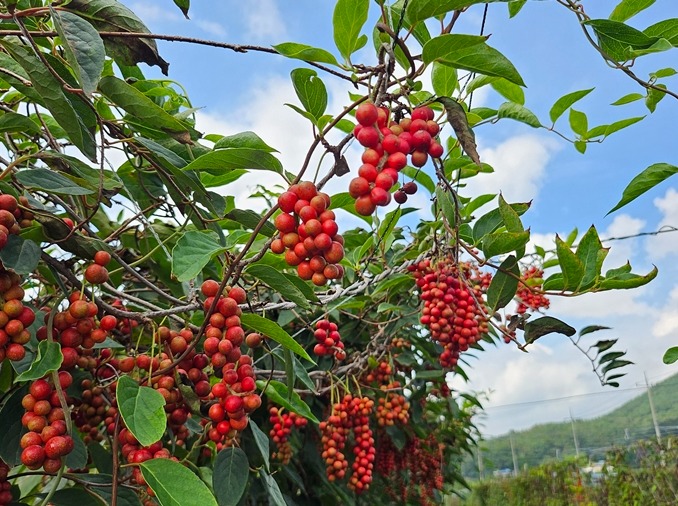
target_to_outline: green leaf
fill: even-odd
[[[270,447],[269,446],[269,439],[267,435],[262,431],[254,421],[250,417],[248,425],[252,433],[253,438],[262,456],[264,463],[265,469],[268,470],[270,465],[269,460]]]
[[[307,68],[301,68],[291,71],[291,77],[295,91],[305,110],[317,121],[325,112],[327,106],[328,98],[327,92],[324,84],[315,71]]]
[[[57,80],[37,56],[28,47],[12,43],[8,38],[1,42],[7,50],[13,57],[25,70],[30,78],[33,87],[40,96],[44,105],[67,134],[72,143],[89,159],[95,161],[97,156],[96,145],[92,132],[87,128],[86,123],[64,92],[62,84]]]
[[[614,340],[602,340],[597,342],[594,346],[596,348],[598,353],[601,353],[611,348],[618,340],[616,339],[612,339]],[[581,336],[581,331],[580,334]]]
[[[563,290],[575,291],[580,285],[585,274],[584,265],[574,252],[573,253],[567,243],[562,240],[557,234],[556,237],[556,250],[563,277]]]
[[[640,287],[652,281],[658,275],[658,269],[655,267],[647,274],[643,276],[631,273],[631,272],[618,272],[612,277],[609,270],[606,274],[605,278],[600,281],[599,288],[603,290],[618,289],[628,289]],[[630,265],[627,264],[629,269],[630,270]]]
[[[650,37],[663,38],[669,41],[674,46],[678,46],[678,18],[672,18],[670,19],[666,19],[650,26],[643,31],[644,34]]]
[[[632,50],[646,49],[659,40],[655,37],[651,37],[636,29],[621,22],[603,19],[595,19],[584,22],[591,27],[595,33],[602,50],[614,61],[625,61],[633,57]]]
[[[106,504],[112,504],[112,489],[111,485],[112,481],[112,476],[109,474],[89,474],[87,477],[87,481],[93,484],[92,489],[94,492],[103,498]],[[117,494],[117,502],[118,506],[142,506],[142,504],[134,490],[124,487],[118,487]],[[73,478],[77,478],[83,475],[74,475]],[[69,478],[68,473],[64,477]]]
[[[105,54],[104,43],[96,29],[88,22],[82,18],[67,11],[58,11],[50,7],[51,15],[65,51],[67,59],[71,65],[77,79],[86,95],[90,97],[97,88],[98,83],[104,68]]]
[[[422,55],[424,62],[428,64],[434,61],[439,61],[457,68],[492,76],[502,77],[511,82],[521,86],[525,86],[523,79],[510,61],[501,53],[485,43],[485,37],[459,34],[446,34],[432,39],[424,45]]]
[[[650,72],[650,76],[656,78],[656,79],[666,77],[670,77],[677,74],[678,73],[675,69],[671,68],[663,68],[651,73]]]
[[[572,129],[575,133],[583,137],[585,136],[588,130],[588,122],[586,114],[571,108],[569,116],[569,122]]]
[[[623,22],[639,13],[640,12],[654,4],[655,0],[622,0],[614,9],[612,13],[610,14],[609,19],[614,21]]]
[[[207,231],[189,231],[183,234],[174,247],[172,251],[172,274],[180,282],[192,280],[196,278],[207,264],[217,255],[227,250],[220,243],[217,234],[213,231],[209,230]]]
[[[524,247],[530,239],[530,231],[522,232],[501,232],[489,234],[484,237],[481,242],[481,248],[487,259],[492,257],[514,251]]]
[[[509,0],[508,5],[509,15],[510,19],[517,15],[522,8],[526,4],[527,0]]]
[[[672,347],[668,349],[667,349],[663,356],[663,362],[668,365],[668,364],[672,364],[678,361],[678,347]]]
[[[524,228],[519,216],[519,215],[513,207],[507,203],[500,193],[498,201],[499,203],[499,212],[502,220],[508,232],[523,232]]]
[[[166,163],[170,164],[177,168],[182,168],[186,166],[188,162],[171,150],[152,140],[142,137],[137,137],[133,140],[147,149],[160,158]]]
[[[274,156],[268,152],[262,149],[244,148],[236,148],[218,149],[197,158],[192,162],[185,166],[182,170],[206,171],[212,174],[222,174],[225,172],[240,169],[252,169],[273,171],[282,174],[283,168],[279,160]]]
[[[74,443],[74,449],[66,456],[65,461],[66,466],[72,469],[82,469],[87,466],[88,458],[88,452],[80,435],[77,431],[73,431],[72,436]]]
[[[431,177],[422,170],[415,168],[411,166],[407,166],[400,171],[401,173],[419,183],[431,193],[435,193],[436,185]]]
[[[312,412],[307,404],[301,398],[294,390],[291,394],[285,384],[275,380],[268,382],[259,379],[256,383],[259,389],[263,391],[272,402],[281,406],[288,410],[306,418],[315,423],[319,423],[319,421]]]
[[[650,166],[635,177],[631,181],[624,190],[621,199],[607,214],[608,215],[626,205],[641,195],[659,184],[674,174],[678,173],[678,167],[665,163],[658,163]]]
[[[552,122],[555,123],[560,116],[575,103],[583,98],[595,89],[591,88],[573,92],[565,95],[559,98],[550,109],[549,115]]]
[[[181,11],[187,19],[189,19],[188,14],[188,13],[190,6],[190,0],[173,0],[175,4]]]
[[[126,426],[142,446],[148,446],[160,440],[166,430],[166,415],[164,409],[165,401],[162,395],[155,389],[140,385],[129,376],[123,375],[118,380],[116,391],[116,397],[120,413]],[[153,459],[157,461],[166,459]]]
[[[366,38],[360,37],[360,31],[367,20],[370,0],[337,0],[333,14],[333,29],[334,41],[337,48],[346,61],[350,61],[350,56],[365,44]]]
[[[148,485],[153,491],[161,506],[182,506],[190,504],[205,506],[217,506],[217,502],[207,486],[196,474],[180,463],[169,459],[151,459],[140,464],[142,474]]]
[[[523,106],[525,102],[525,97],[524,92],[521,87],[505,79],[499,79],[492,80],[491,85],[493,88],[510,102]],[[529,110],[528,112],[534,116]]]
[[[614,133],[640,121],[646,117],[642,116],[640,117],[628,118],[623,120],[617,121],[611,124],[606,126],[604,130],[604,138]],[[586,135],[587,138],[592,138],[591,131],[589,131]]]
[[[40,128],[38,124],[31,119],[23,115],[11,112],[12,111],[5,111],[0,117],[0,133],[23,133],[27,135],[35,135],[40,132]]]
[[[442,64],[434,61],[431,73],[431,79],[433,90],[438,96],[452,96],[458,87],[458,77],[456,69],[447,65]]]
[[[666,97],[666,93],[654,88],[648,89],[646,98],[645,102],[648,109],[652,113],[656,110],[656,106],[662,99]],[[656,86],[661,89],[666,89],[666,86],[662,84],[657,84]]]
[[[214,149],[237,148],[247,148],[269,152],[277,152],[277,150],[271,147],[265,142],[255,133],[251,131],[246,131],[223,137],[214,143]]]
[[[615,106],[624,105],[641,99],[645,96],[639,93],[631,93],[622,97],[616,101],[611,104],[611,105]]]
[[[489,313],[492,314],[499,309],[504,307],[511,302],[517,291],[520,274],[520,270],[515,255],[509,255],[500,265],[500,267],[494,275],[487,291],[487,303],[489,307]]]
[[[454,10],[460,10],[474,4],[483,3],[489,3],[499,1],[508,1],[506,0],[419,0],[411,1],[407,6],[407,17],[413,24],[430,18],[439,16]]]
[[[252,264],[244,271],[262,281],[280,294],[283,298],[295,303],[299,306],[306,309],[310,308],[309,302],[303,293],[278,270],[270,266],[262,264]]]
[[[22,399],[28,392],[28,385],[24,385],[7,396],[0,410],[0,432],[3,436],[0,440],[0,458],[11,467],[21,464],[21,451],[20,440],[27,430],[22,424],[22,415],[26,412],[22,405]]]
[[[50,372],[58,370],[63,360],[63,355],[61,351],[61,345],[57,342],[51,342],[46,340],[39,342],[38,347],[37,354],[29,369],[17,376],[15,382],[33,381],[43,377]]]
[[[577,247],[575,254],[582,264],[584,271],[582,279],[578,288],[581,289],[586,289],[596,284],[597,281],[601,274],[602,265],[604,260],[607,255],[609,248],[604,248],[599,238],[597,231],[592,225],[582,237]]]
[[[114,76],[104,76],[99,83],[99,90],[115,105],[119,107],[133,117],[144,127],[144,131],[151,130],[157,132],[158,137],[171,136],[180,141],[190,141],[190,133],[187,126],[159,106],[150,98],[133,86]]]
[[[633,362],[626,360],[613,360],[613,361],[607,364],[602,370],[603,375],[606,375],[609,371],[623,367],[634,364],[633,363]]]
[[[213,480],[212,482],[215,495],[219,506],[236,506],[239,502],[244,492],[248,482],[249,476],[249,464],[247,456],[244,451],[236,447],[227,447],[217,454],[214,464]]]
[[[291,42],[287,42],[271,46],[282,55],[291,58],[298,59],[310,62],[325,63],[338,66],[339,65],[334,55],[323,49],[303,44]]]
[[[141,33],[151,33],[138,17],[126,6],[116,0],[71,0],[67,5],[68,9],[89,20],[98,31],[107,31]],[[159,66],[164,75],[167,75],[169,64],[159,56],[155,40],[151,38],[134,38],[130,37],[118,38],[107,37],[104,42],[107,52],[117,63],[127,66],[133,66],[140,62]]]
[[[315,363],[301,345],[282,328],[276,323],[256,314],[248,313],[243,313],[240,318],[243,325],[277,342],[285,348],[302,357],[310,362]]]
[[[15,177],[18,182],[28,188],[53,193],[67,195],[88,195],[94,193],[94,191],[80,186],[67,177],[48,169],[38,168],[32,168],[16,172]]]
[[[529,344],[534,342],[542,336],[552,333],[558,333],[563,334],[569,337],[575,334],[576,330],[564,322],[555,318],[549,316],[545,316],[534,320],[528,321],[524,327],[524,338],[526,343]]]
[[[87,447],[88,451],[97,470],[101,474],[112,474],[113,468],[113,461],[112,454],[108,451],[98,442],[91,442]]]
[[[254,229],[262,219],[262,216],[251,210],[234,209],[226,214],[225,217],[234,221],[240,224],[245,228]],[[277,231],[272,223],[266,222],[259,232],[266,237],[271,237],[277,233]]]
[[[106,506],[102,499],[95,496],[83,488],[76,486],[57,490],[52,497],[49,504],[53,506],[71,506],[76,504],[79,506]]]
[[[627,353],[625,352],[610,352],[601,356],[598,362],[600,366],[601,365],[605,363],[610,362],[619,358],[625,355]]]
[[[449,190],[438,185],[435,190],[436,199],[439,206],[450,227],[454,228],[457,222],[456,211],[456,206],[452,196]]]
[[[288,506],[284,498],[277,482],[273,476],[265,472],[262,472],[261,475],[268,491],[269,504],[276,506]]]
[[[475,223],[473,229],[473,238],[475,245],[486,235],[494,232],[504,223],[499,209],[493,209],[479,218]],[[520,216],[526,212],[530,205],[529,203],[514,203],[508,205]]]
[[[464,217],[469,218],[471,217],[473,212],[496,198],[497,194],[484,194],[474,198],[463,206],[461,211]]]
[[[497,118],[506,118],[515,120],[526,124],[535,128],[539,128],[541,125],[540,121],[534,113],[525,107],[517,103],[505,102],[499,108],[497,112]]]
[[[0,259],[4,267],[13,271],[18,274],[23,275],[32,273],[36,271],[41,255],[41,249],[35,242],[17,235],[11,234],[8,238],[6,245],[0,252]]]

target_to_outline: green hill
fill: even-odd
[[[581,454],[587,455],[593,461],[603,458],[607,449],[613,446],[627,445],[637,440],[654,438],[655,436],[647,393],[644,392],[608,414],[589,420],[575,420],[575,428]],[[576,454],[571,422],[538,424],[530,429],[512,433],[517,463],[520,468],[525,466],[532,467],[556,458]],[[652,387],[652,394],[659,426],[663,435],[678,434],[678,373]],[[514,469],[511,451],[511,434],[501,436],[480,442],[481,457],[485,474],[501,469]],[[476,454],[475,458],[468,458],[463,467],[464,475],[471,478],[478,476],[478,460]]]

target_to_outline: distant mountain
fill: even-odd
[[[581,454],[587,455],[592,461],[602,459],[609,447],[626,445],[637,440],[656,438],[647,393],[643,392],[610,413],[590,420],[575,420],[575,429]],[[575,455],[575,446],[571,422],[539,424],[529,429],[511,434],[519,468],[526,465],[531,468],[544,462],[565,456]],[[678,373],[652,387],[652,395],[662,436],[678,434]],[[484,441],[480,443],[482,465],[486,475],[500,469],[513,468],[513,462],[511,448],[511,436],[507,434]],[[478,476],[478,455],[464,462],[463,471],[465,476],[473,478]]]

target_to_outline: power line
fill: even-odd
[[[566,396],[562,397],[521,402],[490,406],[484,408],[485,411],[493,409],[516,406],[538,404],[563,400],[575,398],[602,395],[607,395],[625,391],[644,390],[646,386],[642,386],[638,387],[633,387],[622,389],[617,389],[613,391],[596,392]]]

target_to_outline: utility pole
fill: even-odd
[[[579,444],[575,428],[575,424],[571,409],[570,407],[569,411],[571,423],[572,431],[575,447],[575,451],[577,459],[579,458],[580,452]]]
[[[654,405],[650,385],[649,385],[646,373],[644,372],[645,385],[647,390],[648,398],[654,427],[658,444],[661,444],[661,434]]]
[[[510,435],[510,442],[512,457],[514,469],[514,476],[518,476],[518,466],[517,459],[515,451],[514,441],[513,437],[514,431],[512,430],[509,435]]]
[[[483,464],[482,453],[480,448],[478,448],[477,453],[477,458],[479,474],[479,481],[482,481],[483,477],[484,467],[483,469]]]

